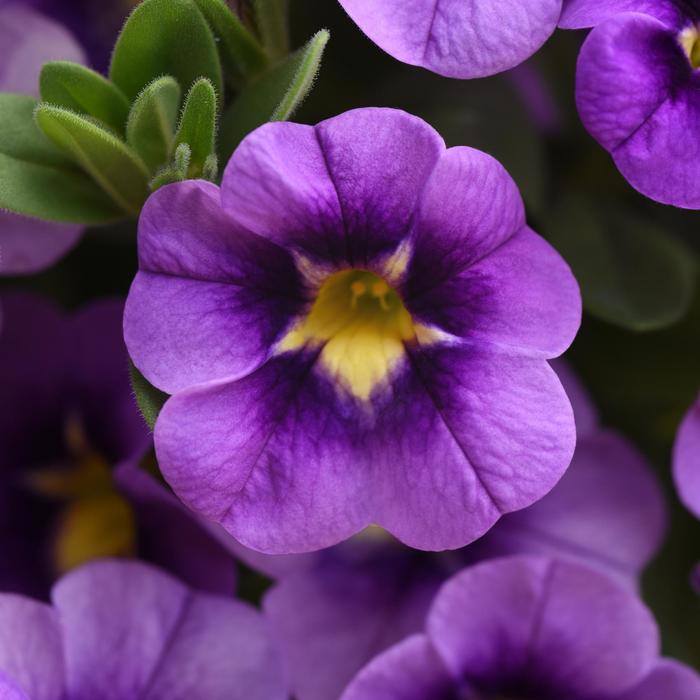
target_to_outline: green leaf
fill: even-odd
[[[217,98],[213,85],[206,79],[200,79],[192,88],[186,100],[175,141],[176,147],[185,144],[189,145],[191,152],[191,158],[189,168],[189,176],[194,177],[201,175],[206,160],[215,150],[217,123]]]
[[[287,91],[271,117],[271,121],[280,121],[289,119],[307,96],[311,89],[320,69],[322,57],[326,46],[330,38],[329,30],[318,31],[300,52],[297,71],[292,80]]]
[[[130,104],[124,94],[112,83],[99,74],[81,65],[64,61],[45,63],[40,74],[40,91],[42,101],[80,113],[89,115],[99,120],[120,134],[124,133]]]
[[[318,70],[318,62],[329,37],[328,32],[324,30],[318,34],[305,46],[246,87],[223,115],[220,132],[220,160],[226,163],[235,149],[245,136],[283,111],[282,104],[286,105],[287,119],[292,115],[289,110],[297,107],[305,94],[296,93],[296,100],[292,99],[295,93],[294,88],[299,82],[304,83],[303,76],[308,74],[304,69],[310,65],[314,71]],[[310,80],[305,86],[307,93],[310,86]]]
[[[597,198],[594,203],[579,196],[568,196],[550,217],[546,232],[550,239],[571,266],[581,287],[585,309],[596,317],[629,330],[650,331],[667,327],[683,317],[691,304],[695,287],[696,265],[692,255],[678,239],[659,228],[652,222]]]
[[[164,75],[171,75],[186,91],[199,77],[206,77],[211,81],[218,93],[222,91],[222,73],[216,43],[212,31],[193,0],[144,0],[129,17],[118,39],[112,58],[110,77],[133,102],[140,92],[155,79]]]
[[[256,19],[256,23],[262,38],[263,44],[272,58],[280,59],[289,53],[289,31],[288,26],[289,0],[255,0],[254,4]]]
[[[258,41],[223,0],[194,0],[199,9],[208,22],[218,42],[221,59],[226,71],[234,75],[249,78],[258,74],[266,68],[269,62],[268,56]]]
[[[123,218],[123,213],[88,176],[78,169],[70,158],[48,140],[35,124],[33,115],[37,102],[32,97],[10,94],[0,94],[0,207],[24,215],[51,221],[95,225],[105,224]]]
[[[181,98],[181,90],[176,80],[168,75],[154,81],[145,88],[134,103],[129,115],[126,132],[127,142],[141,157],[152,172],[165,165],[169,158],[174,136]]]
[[[151,430],[153,430],[160,411],[167,400],[169,396],[149,383],[132,362],[133,361],[129,361],[131,385],[140,411]]]
[[[38,126],[54,143],[72,155],[75,160],[97,183],[124,212],[137,216],[143,203],[149,195],[148,183],[149,173],[142,161],[121,141],[112,134],[89,120],[62,108],[40,103],[35,110],[35,118]]]

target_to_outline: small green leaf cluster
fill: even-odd
[[[0,94],[0,208],[45,220],[99,225],[138,215],[150,193],[163,185],[195,177],[217,182],[220,162],[227,160],[238,143],[250,131],[268,120],[289,118],[312,87],[329,34],[321,31],[302,49],[289,56],[284,0],[268,0],[256,3],[258,27],[249,27],[221,0],[143,0],[128,19],[115,45],[108,78],[82,65],[61,61],[45,64],[40,75],[40,102],[25,96]]]

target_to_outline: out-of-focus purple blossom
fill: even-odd
[[[700,119],[700,4],[695,0],[567,0],[559,26],[566,28],[593,28],[582,48],[578,62],[576,94],[578,109],[584,124],[593,137],[610,152],[621,173],[641,193],[659,202],[692,209],[700,209],[700,138],[697,133]]]
[[[430,0],[339,0],[341,5],[367,36],[389,54],[406,63],[423,67],[443,75],[456,78],[477,78],[505,71],[519,64],[536,52],[545,42],[557,27],[563,0]]]
[[[685,506],[700,518],[700,399],[690,409],[686,415],[679,429],[674,446],[673,472],[678,493]]]
[[[0,594],[0,696],[5,700],[131,700],[138,697],[159,700],[284,700],[288,697],[280,660],[271,642],[266,623],[257,611],[238,601],[192,590],[162,571],[142,563],[106,560],[86,565],[62,578],[52,589],[51,606],[14,594]]]
[[[236,577],[232,557],[194,520],[192,514],[165,492],[156,498],[148,491],[148,475],[138,472],[136,465],[151,444],[146,427],[136,408],[129,383],[127,357],[121,333],[122,301],[97,301],[69,319],[49,304],[29,295],[3,295],[3,331],[0,335],[0,383],[3,393],[3,406],[0,412],[0,590],[45,597],[56,575],[82,562],[101,555],[141,555],[170,569],[193,586],[214,592],[232,593]],[[118,465],[118,489],[113,481],[113,468]]]
[[[304,552],[337,543],[375,522],[411,546],[427,549],[458,548],[484,534],[502,514],[528,506],[550,490],[568,467],[575,441],[573,417],[566,394],[546,360],[565,351],[580,324],[580,293],[568,266],[550,246],[527,226],[521,197],[512,179],[493,158],[467,147],[447,149],[439,135],[422,120],[394,109],[359,109],[313,126],[271,122],[247,136],[227,165],[222,188],[197,180],[164,187],[147,200],[139,225],[139,271],[130,291],[125,313],[125,339],[134,362],[151,383],[170,394],[155,427],[156,449],[162,472],[178,496],[195,511],[220,524],[247,547],[270,553]]]
[[[33,10],[23,3],[11,2],[0,7],[0,91],[25,94],[38,97],[39,87],[38,83],[40,69],[45,62],[52,60],[63,60],[84,63],[86,59],[83,49],[63,26]],[[38,272],[48,267],[70,250],[80,238],[84,227],[43,222],[0,210],[0,275],[18,275]]]
[[[321,700],[338,696],[351,677],[374,656],[408,635],[420,631],[433,596],[446,578],[470,563],[511,554],[543,555],[581,563],[607,574],[634,589],[640,572],[659,548],[665,531],[666,512],[663,494],[643,456],[621,436],[599,426],[596,412],[582,385],[565,364],[555,365],[574,407],[578,436],[575,458],[565,476],[546,497],[529,508],[503,517],[484,538],[459,551],[429,554],[405,549],[384,533],[367,532],[330,550],[280,561],[276,557],[256,558],[238,551],[240,557],[279,580],[265,598],[265,607],[290,669],[291,687],[299,700]]]
[[[444,585],[430,608],[423,633],[410,636],[369,663],[353,680],[343,694],[341,700],[451,700],[455,698],[529,698],[593,700],[657,700],[661,698],[693,700],[700,695],[700,678],[690,668],[658,657],[659,634],[650,612],[631,591],[617,585],[610,578],[580,565],[542,557],[511,557],[483,563],[462,571]]]

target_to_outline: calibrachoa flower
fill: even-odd
[[[165,492],[154,493],[147,474],[141,474],[136,465],[151,444],[144,423],[137,411],[129,384],[127,358],[121,334],[122,301],[96,301],[70,319],[60,314],[53,306],[34,297],[19,295],[3,296],[3,331],[0,335],[0,382],[4,400],[0,416],[0,590],[45,597],[56,576],[92,558],[108,555],[140,555],[170,569],[193,586],[215,592],[233,592],[235,581],[235,566],[231,556],[210,537],[187,509]]]
[[[356,672],[382,650],[423,628],[425,616],[435,593],[447,578],[470,563],[509,554],[539,554],[583,563],[615,577],[627,586],[636,587],[638,574],[660,546],[665,527],[665,505],[661,490],[642,455],[618,435],[599,426],[593,406],[572,373],[562,365],[557,368],[576,412],[578,439],[576,453],[568,472],[547,496],[529,508],[503,517],[484,538],[459,551],[427,554],[402,547],[393,539],[375,531],[366,532],[343,544],[313,555],[297,555],[297,561],[257,560],[241,553],[251,564],[272,574],[279,581],[265,597],[265,608],[288,664],[293,694],[300,700],[324,700],[338,697]]]
[[[233,599],[195,592],[165,573],[143,563],[106,560],[89,564],[65,576],[53,587],[50,606],[18,595],[0,594],[0,697],[9,700],[132,700],[137,697],[152,700],[285,700],[287,696],[280,660],[271,643],[265,622],[257,611]]]
[[[650,613],[634,595],[599,573],[574,564],[541,557],[514,557],[483,563],[459,573],[444,585],[430,609],[423,634],[413,635],[376,658],[357,675],[342,696],[342,700],[488,700],[506,698],[514,700],[575,698],[579,700],[658,700],[662,698],[693,700],[700,696],[700,678],[689,668],[658,657],[658,631]]]
[[[38,96],[39,86],[39,73],[42,65],[49,60],[64,60],[85,63],[85,53],[72,36],[60,25],[20,3],[13,3],[0,7],[0,92],[10,92]],[[73,247],[80,238],[83,227],[44,222],[0,210],[0,275],[15,275],[37,272],[51,265]]]
[[[567,28],[594,27],[582,48],[578,63],[576,95],[578,107],[583,123],[595,139],[611,153],[618,168],[631,185],[645,195],[659,202],[692,209],[700,209],[700,139],[697,132],[700,118],[700,4],[695,0],[568,0],[560,25]]]
[[[228,164],[221,189],[200,180],[175,184],[155,192],[143,209],[139,230],[139,270],[127,300],[124,327],[127,346],[137,366],[154,385],[171,394],[155,426],[156,449],[162,472],[178,496],[195,511],[219,523],[247,547],[272,553],[307,551],[338,543],[374,521],[411,546],[427,549],[457,548],[484,534],[502,514],[528,506],[553,488],[570,462],[575,440],[574,418],[566,395],[546,359],[559,355],[570,343],[580,323],[580,294],[569,268],[550,246],[526,226],[522,201],[514,182],[493,158],[467,147],[446,149],[440,136],[422,120],[394,109],[359,109],[310,127],[286,122],[266,124],[245,139]]]
[[[686,507],[700,518],[700,399],[689,410],[680,427],[675,441],[673,467],[676,486],[680,497]]]
[[[555,30],[562,9],[562,0],[426,0],[339,0],[341,5],[367,36],[393,57],[412,65],[422,66],[442,75],[457,78],[476,78],[502,72],[519,64],[537,51]]]

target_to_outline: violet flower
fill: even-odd
[[[18,595],[0,594],[0,697],[4,700],[127,700],[138,698],[158,700],[287,700],[285,682],[278,655],[272,645],[263,617],[247,605],[231,599],[193,591],[164,572],[142,563],[105,560],[89,564],[65,576],[53,587],[50,606]]]
[[[372,661],[351,681],[341,700],[482,700],[495,698],[553,700],[572,698],[579,700],[658,700],[662,698],[693,700],[700,696],[700,679],[692,669],[658,657],[659,634],[651,614],[633,594],[601,574],[575,564],[539,557],[511,557],[483,563],[462,571],[444,585],[432,605],[425,624],[425,632],[407,638]]]
[[[0,91],[26,94],[38,97],[40,71],[43,64],[51,60],[65,60],[82,63],[86,60],[84,51],[65,28],[21,3],[12,2],[0,7]],[[50,266],[75,246],[82,234],[83,226],[57,224],[41,221],[0,210],[0,275],[18,275],[38,272]]]
[[[370,530],[334,548],[312,555],[297,555],[296,561],[238,553],[247,563],[272,575],[278,582],[265,597],[264,606],[289,667],[291,687],[297,700],[321,700],[338,697],[353,675],[376,655],[403,638],[421,630],[432,599],[446,578],[471,563],[511,554],[542,555],[584,564],[614,577],[629,588],[637,588],[639,574],[660,547],[665,530],[666,513],[663,493],[644,457],[621,436],[600,426],[596,412],[582,386],[565,365],[559,363],[556,368],[575,409],[578,437],[576,452],[568,472],[547,496],[527,509],[503,517],[483,538],[458,552],[426,553],[404,548],[386,534]]]
[[[370,39],[395,58],[406,63],[423,67],[440,74],[455,78],[475,78],[496,74],[518,65],[537,51],[555,30],[562,9],[562,0],[437,0],[339,0],[344,9]]]
[[[700,519],[700,399],[690,409],[686,415],[679,429],[674,446],[673,465],[674,478],[679,496],[686,507]]]
[[[156,449],[161,471],[177,495],[197,513],[220,524],[245,546],[270,553],[304,552],[337,543],[375,522],[411,546],[426,549],[458,548],[480,536],[504,513],[528,506],[553,488],[570,462],[575,440],[573,416],[565,392],[546,360],[566,350],[580,323],[580,294],[570,270],[557,253],[527,226],[522,201],[514,182],[493,158],[467,147],[446,149],[440,136],[422,120],[394,109],[358,109],[311,127],[292,123],[267,123],[244,139],[227,166],[222,188],[198,180],[161,188],[146,203],[139,225],[139,270],[127,300],[124,327],[126,343],[134,362],[152,384],[171,394],[155,426]]]
[[[57,575],[89,559],[109,555],[140,555],[168,568],[193,586],[214,592],[232,592],[235,584],[235,566],[232,557],[216,543],[185,508],[166,493],[154,494],[147,482],[149,478],[135,467],[151,444],[146,427],[136,407],[129,384],[126,353],[121,334],[122,302],[98,301],[68,319],[48,303],[27,295],[6,295],[2,297],[3,331],[0,335],[0,385],[3,391],[3,408],[0,412],[0,589],[44,598]]]
[[[696,0],[567,0],[559,26],[566,28],[594,27],[583,46],[578,63],[576,95],[579,112],[588,131],[610,153],[623,176],[642,194],[662,203],[693,209],[700,209],[700,140],[697,133],[700,119],[700,4]]]

